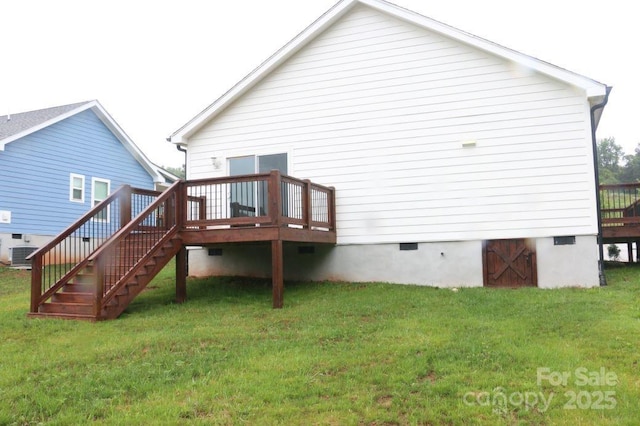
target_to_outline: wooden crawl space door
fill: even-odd
[[[537,270],[535,248],[535,241],[524,239],[505,239],[503,240],[492,240],[484,241],[483,246],[483,278],[485,287],[537,287]]]

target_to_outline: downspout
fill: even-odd
[[[187,178],[187,149],[184,148],[180,145],[176,145],[177,150],[183,152],[184,154],[184,163],[185,177],[185,181]]]
[[[597,230],[598,228],[597,240],[599,251],[598,267],[599,275],[599,282],[600,286],[606,286],[607,284],[604,272],[604,253],[602,237],[602,227],[601,206],[599,188],[598,151],[597,148],[596,132],[595,113],[598,109],[603,109],[607,103],[610,92],[612,87],[607,86],[605,96],[602,102],[591,107],[590,112],[592,139],[592,145],[594,162],[595,188],[597,215]]]
[[[176,145],[177,150],[183,152],[184,154],[184,163],[185,177],[185,181],[187,177],[187,149],[183,148],[181,145],[177,144]],[[166,141],[172,143],[171,136],[166,138]]]

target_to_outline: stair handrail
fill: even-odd
[[[30,308],[31,312],[37,312],[39,305],[61,287],[86,264],[84,260],[79,262],[58,279],[56,281],[54,285],[43,291],[42,273],[43,269],[43,259],[45,255],[54,249],[68,237],[78,230],[106,208],[108,208],[115,200],[129,198],[131,197],[132,190],[131,186],[126,184],[121,186],[104,200],[97,204],[48,243],[39,248],[25,258],[32,261],[31,288],[31,304]]]
[[[120,277],[117,285],[105,292],[104,285],[104,271],[105,265],[104,260],[109,254],[114,252],[117,245],[126,238],[135,230],[164,203],[172,196],[176,193],[176,202],[174,203],[173,222],[164,234],[162,239],[158,241],[154,247],[174,234],[184,225],[184,215],[183,210],[187,209],[182,200],[182,191],[184,188],[184,181],[181,180],[176,182],[167,189],[153,202],[148,206],[133,219],[121,228],[106,241],[87,258],[87,262],[92,262],[96,265],[98,278],[95,293],[95,307],[97,316],[102,308],[122,285],[126,276]],[[140,256],[138,262],[150,253],[147,252]]]
[[[93,207],[80,218],[70,225],[63,231],[59,234],[51,241],[30,254],[25,258],[28,260],[32,259],[37,256],[42,256],[45,252],[49,251],[59,243],[90,220],[106,206],[120,196],[123,191],[131,191],[131,185],[122,185],[105,199]]]

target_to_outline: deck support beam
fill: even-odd
[[[277,240],[272,240],[271,244],[272,266],[272,280],[273,302],[273,309],[279,309],[283,307],[284,276],[283,271],[283,241],[279,239]]]
[[[176,261],[175,265],[176,271],[175,275],[176,277],[176,303],[183,303],[186,299],[186,289],[187,267],[187,251],[185,246],[182,246],[176,255]]]

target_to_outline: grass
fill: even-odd
[[[640,268],[632,267],[608,270],[608,288],[548,290],[531,289],[509,290],[462,289],[458,291],[382,284],[314,283],[287,283],[284,310],[270,310],[270,287],[268,281],[231,278],[189,280],[187,303],[173,304],[173,274],[170,266],[139,296],[118,320],[99,323],[27,319],[29,278],[26,272],[0,269],[0,424],[166,424],[487,424],[636,424],[640,414]],[[552,381],[565,371],[569,376],[565,384]]]

